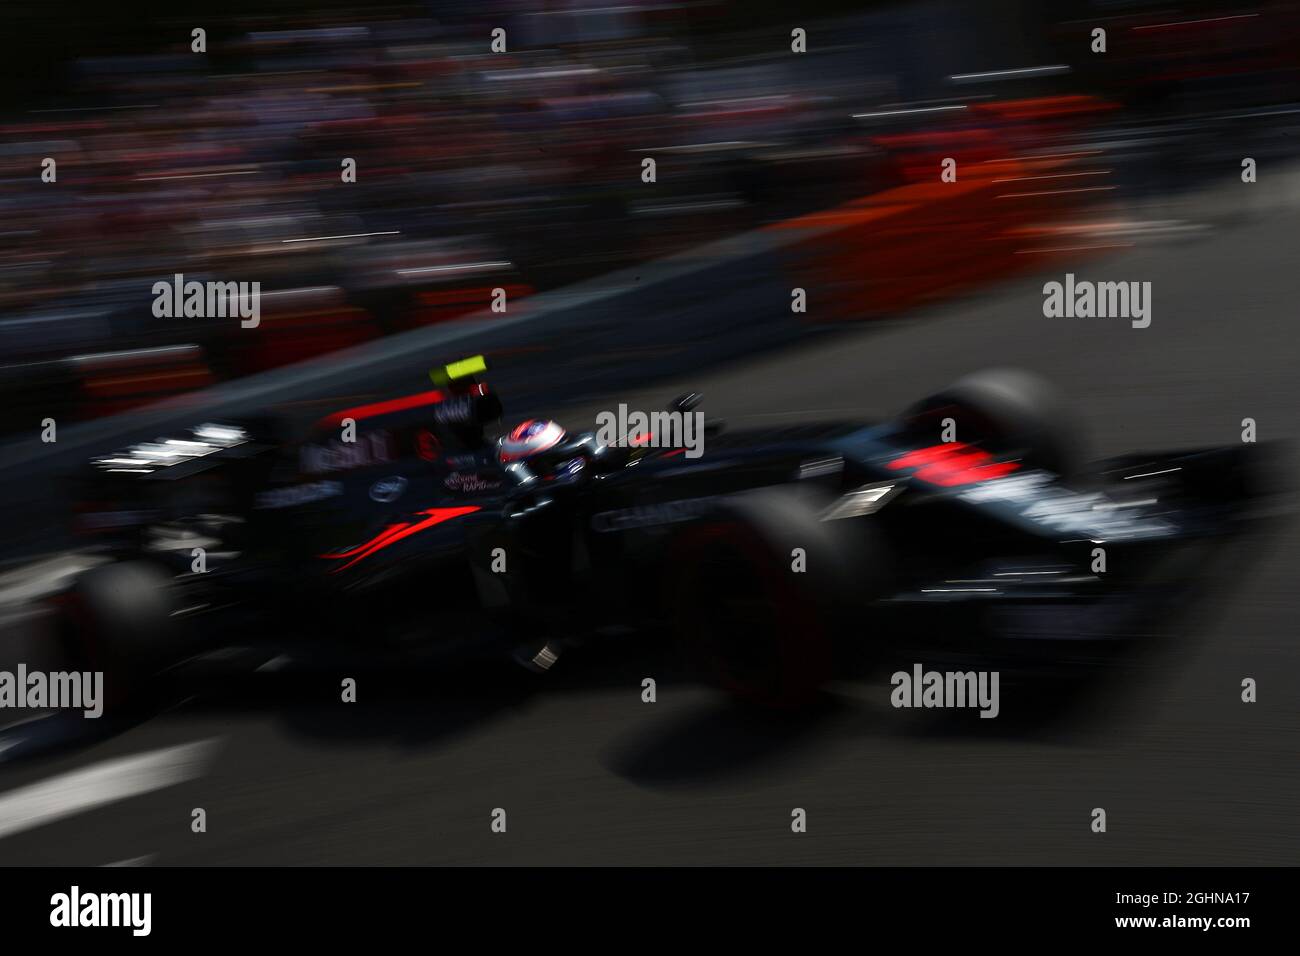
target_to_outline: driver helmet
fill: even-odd
[[[542,419],[528,419],[518,424],[499,440],[497,454],[499,462],[504,465],[516,462],[527,462],[556,448],[565,440],[567,434],[564,428],[554,421]]]

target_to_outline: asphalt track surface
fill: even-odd
[[[656,704],[641,702],[640,681],[665,666],[652,644],[611,645],[565,658],[547,677],[481,667],[436,678],[359,673],[359,703],[338,703],[339,672],[284,669],[258,673],[223,695],[192,700],[104,739],[15,760],[0,751],[0,864],[1295,864],[1299,859],[1300,652],[1296,648],[1300,543],[1294,523],[1279,522],[1272,533],[1249,542],[1233,576],[1210,580],[1185,621],[1078,705],[979,719],[933,720],[888,708],[886,683],[841,684],[807,717],[757,718],[666,672]],[[688,387],[704,391],[709,413],[739,424],[888,413],[969,369],[1017,364],[1040,371],[1073,395],[1096,452],[1239,442],[1242,418],[1255,418],[1262,438],[1296,438],[1299,276],[1295,249],[1300,213],[1286,209],[1182,241],[1141,247],[1078,265],[1079,278],[1152,281],[1152,327],[1138,331],[1119,319],[1044,319],[1040,276],[898,321],[838,331],[790,350],[589,405],[590,410],[621,399],[644,408]],[[1259,702],[1242,704],[1239,683],[1247,675],[1259,681]],[[492,809],[507,810],[507,833],[490,832]],[[807,810],[807,833],[791,833],[791,810]],[[1089,830],[1094,807],[1108,812],[1106,834]],[[191,832],[191,811],[206,810],[207,832]]]

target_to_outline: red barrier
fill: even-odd
[[[203,350],[196,344],[89,355],[68,360],[76,385],[75,413],[78,418],[90,418],[114,414],[179,394],[213,384],[214,377],[205,360]]]
[[[1027,237],[1035,224],[1059,223],[1081,207],[1085,198],[1111,188],[1091,178],[1092,172],[1075,170],[1067,159],[987,161],[957,169],[957,182],[941,183],[936,163],[932,182],[912,184],[885,191],[824,211],[786,221],[766,228],[807,231],[808,237],[794,242],[788,252],[793,283],[808,291],[808,322],[841,321],[884,316],[1043,264],[1047,248]]]
[[[502,284],[491,286],[436,289],[418,293],[414,303],[396,322],[398,328],[405,330],[453,320],[472,313],[489,309],[492,303],[493,291],[497,288],[504,289],[509,313],[515,313],[517,300],[532,294],[534,288],[525,284]],[[495,317],[499,313],[488,313],[484,319]]]
[[[232,332],[235,341],[230,349],[232,372],[238,376],[247,375],[315,357],[340,349],[361,344],[379,337],[380,332],[367,311],[352,306],[334,306],[309,311],[263,314],[258,328]]]

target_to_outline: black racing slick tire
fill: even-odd
[[[809,489],[783,486],[757,489],[721,499],[710,513],[680,531],[673,545],[669,578],[670,621],[689,658],[706,679],[738,699],[767,708],[793,710],[809,705],[834,672],[839,642],[871,639],[865,632],[870,600],[882,593],[888,565],[882,544],[868,523],[822,519],[831,497]]]
[[[171,574],[163,567],[144,561],[123,561],[96,566],[79,575],[69,590],[54,600],[57,625],[69,656],[78,666],[104,673],[105,698],[115,709],[136,698],[156,673],[168,663],[173,663],[176,653],[176,629],[174,612],[179,608]]]

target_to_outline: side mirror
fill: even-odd
[[[682,413],[686,413],[691,411],[703,402],[703,395],[698,392],[689,392],[676,397],[669,405],[669,410]]]

